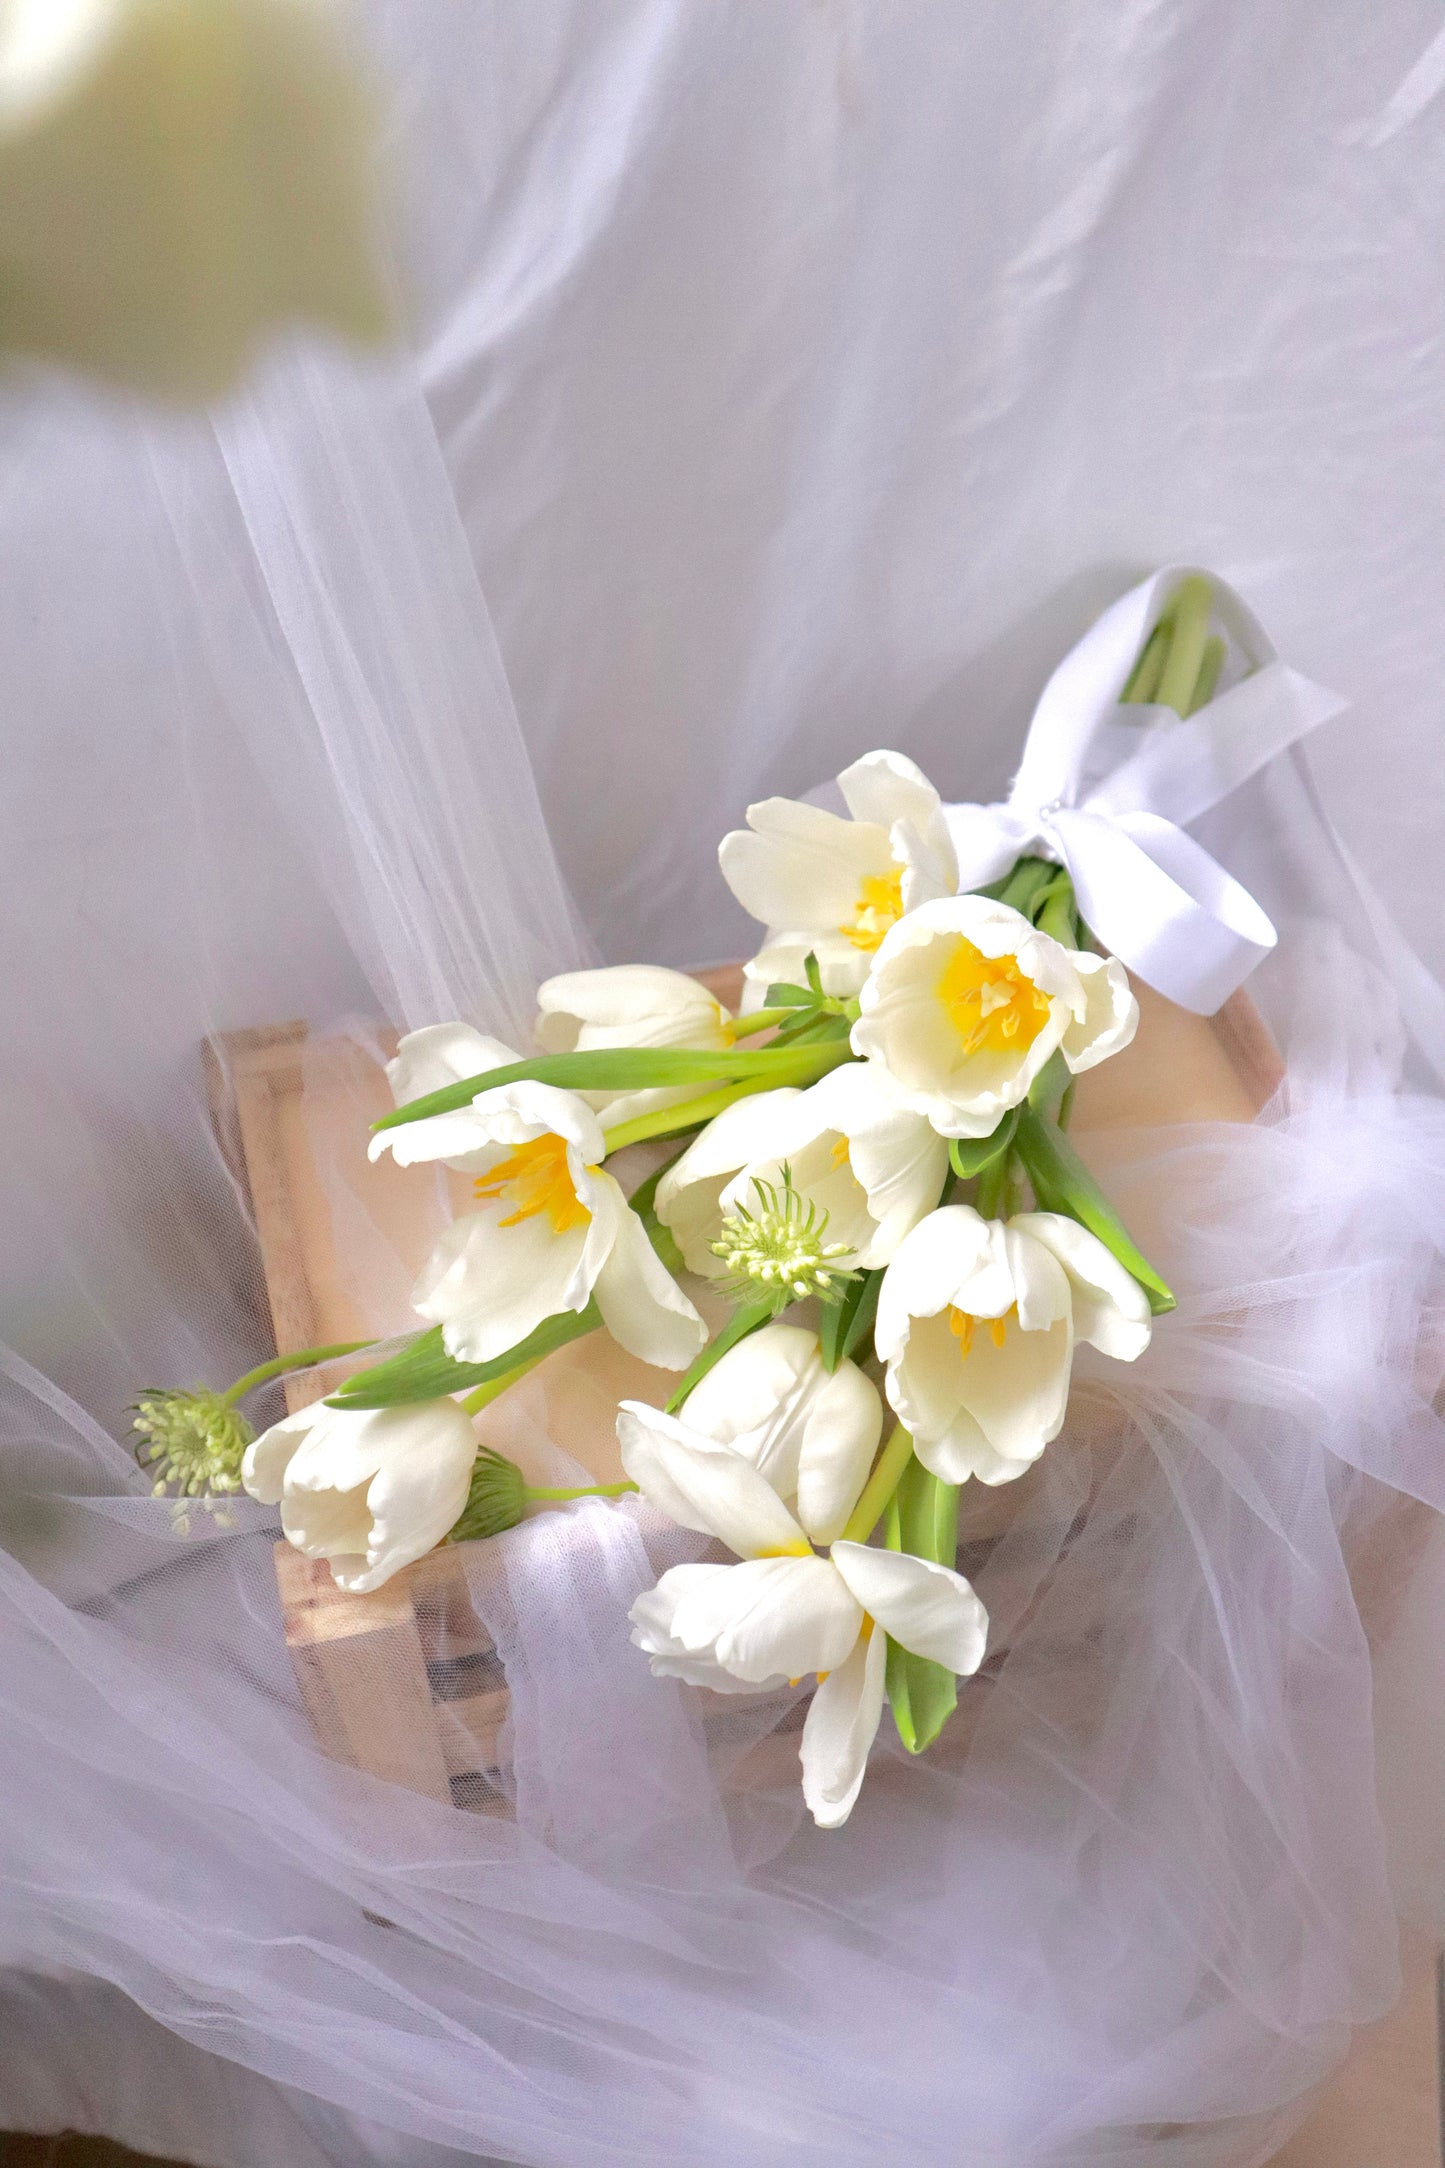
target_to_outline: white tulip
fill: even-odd
[[[820,1675],[801,1740],[804,1797],[817,1823],[830,1828],[846,1820],[858,1794],[885,1697],[886,1637],[965,1676],[978,1668],[986,1642],[987,1616],[968,1582],[951,1569],[910,1556],[871,1549],[841,1536],[868,1475],[881,1421],[876,1392],[854,1365],[842,1363],[832,1379],[815,1375],[816,1347],[801,1349],[795,1327],[773,1326],[729,1352],[730,1376],[720,1389],[704,1379],[676,1419],[636,1402],[623,1402],[617,1422],[624,1467],[647,1499],[680,1525],[720,1539],[742,1562],[676,1566],[632,1606],[633,1638],[658,1673],[728,1690],[771,1688],[813,1672]]]
[[[296,316],[369,341],[386,334],[389,313],[375,258],[375,128],[370,102],[343,41],[338,10],[326,0],[8,0],[0,16],[0,346],[71,363],[165,398],[211,397],[229,389],[268,328]]]
[[[946,1482],[960,1483],[972,1476],[994,1486],[1024,1473],[1063,1426],[1075,1340],[1085,1340],[1110,1357],[1132,1362],[1150,1342],[1150,1311],[1143,1291],[1097,1238],[1068,1217],[1047,1213],[1023,1213],[1005,1222],[985,1219],[970,1207],[957,1204],[934,1212],[905,1238],[882,1281],[875,1330],[875,1349],[886,1366],[886,1391],[924,1466]]]
[[[481,1091],[469,1106],[381,1131],[371,1139],[371,1157],[389,1150],[399,1165],[438,1161],[473,1177],[478,1209],[458,1217],[441,1236],[412,1294],[415,1309],[442,1326],[445,1350],[460,1362],[487,1362],[515,1347],[550,1316],[583,1310],[594,1296],[607,1329],[618,1343],[644,1361],[669,1369],[685,1369],[707,1338],[703,1321],[662,1264],[618,1183],[601,1165],[607,1146],[597,1115],[575,1094],[526,1081]],[[399,1104],[518,1058],[508,1048],[460,1024],[410,1034],[387,1071]]]
[[[673,1047],[715,1052],[731,1051],[735,1043],[731,1013],[699,981],[684,973],[656,966],[618,966],[555,975],[538,988],[537,1042],[547,1054],[604,1048]],[[651,1111],[678,1103],[708,1087],[699,1085],[582,1094],[611,1127]]]
[[[840,1536],[870,1470],[880,1438],[883,1411],[877,1390],[853,1361],[841,1361],[831,1375],[824,1366],[817,1333],[777,1321],[747,1337],[723,1356],[694,1388],[680,1411],[680,1420],[691,1429],[743,1455],[796,1514],[811,1540],[826,1545]]]
[[[936,1206],[948,1169],[947,1146],[878,1064],[848,1063],[805,1090],[779,1090],[737,1102],[698,1136],[660,1182],[655,1203],[659,1217],[672,1233],[690,1271],[718,1278],[728,1269],[712,1249],[728,1213],[758,1206],[757,1182],[778,1185],[786,1166],[795,1193],[827,1220],[827,1241],[844,1244],[849,1254],[839,1261],[848,1269],[870,1269],[887,1263],[907,1231]]]
[[[669,1229],[690,1271],[712,1277],[723,1277],[726,1268],[707,1246],[717,1237],[722,1218],[721,1196],[730,1179],[753,1158],[768,1155],[778,1112],[801,1096],[796,1088],[787,1087],[738,1099],[706,1126],[660,1179],[655,1196],[655,1210],[660,1221]]]
[[[744,1010],[761,1005],[770,982],[801,982],[807,953],[816,953],[824,989],[830,995],[851,996],[861,988],[872,956],[892,925],[927,899],[951,895],[957,887],[957,865],[938,793],[912,761],[894,752],[877,751],[852,764],[837,779],[851,818],[844,818],[803,802],[774,798],[747,807],[748,831],[733,831],[723,839],[719,855],[724,878],[743,907],[769,929],[762,950],[746,967]]]
[[[912,1103],[944,1137],[988,1136],[1008,1110],[1020,1102],[1057,1048],[1072,1073],[1081,1073],[1130,1044],[1138,1024],[1138,1006],[1118,961],[1065,948],[1009,906],[975,895],[925,903],[891,929],[879,949],[860,995],[861,1016],[851,1032],[854,1051],[887,1068]]]
[[[309,1557],[328,1560],[336,1584],[350,1593],[368,1593],[439,1544],[455,1525],[466,1504],[477,1445],[471,1419],[455,1400],[446,1399],[354,1413],[316,1404],[282,1420],[250,1444],[241,1467],[246,1492],[265,1503],[279,1505],[285,1538]]]

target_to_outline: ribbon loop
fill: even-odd
[[[1195,1013],[1213,1014],[1276,943],[1275,928],[1254,898],[1183,829],[1319,724],[1342,711],[1345,701],[1281,663],[1262,628],[1231,587],[1209,575],[1217,616],[1248,673],[1185,722],[1167,708],[1120,704],[1119,696],[1150,633],[1177,587],[1196,568],[1168,566],[1107,610],[1053,673],[1038,703],[1007,803],[945,807],[965,890],[1000,880],[1022,854],[1041,855],[1069,869],[1084,918],[1099,939],[1144,982]]]

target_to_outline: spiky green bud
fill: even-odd
[[[473,1469],[467,1502],[448,1539],[453,1542],[485,1538],[505,1531],[521,1522],[526,1501],[526,1485],[521,1469],[503,1455],[490,1448],[482,1448]]]

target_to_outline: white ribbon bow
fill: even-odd
[[[1072,877],[1082,917],[1100,942],[1142,980],[1188,1010],[1212,1015],[1276,943],[1275,927],[1255,899],[1183,830],[1280,753],[1347,703],[1283,664],[1260,625],[1233,590],[1209,573],[1217,618],[1250,672],[1186,721],[1164,706],[1120,705],[1119,696],[1170,596],[1195,568],[1165,567],[1106,611],[1052,674],[1034,712],[1018,772],[1005,803],[944,808],[959,860],[961,889],[976,889],[1002,878],[1026,852],[1062,864]]]

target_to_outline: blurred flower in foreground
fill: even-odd
[[[371,102],[347,49],[335,0],[0,0],[0,348],[68,363],[147,393],[174,399],[211,398],[231,388],[269,328],[296,317],[369,342],[386,335],[389,312],[374,252],[376,132]]]

